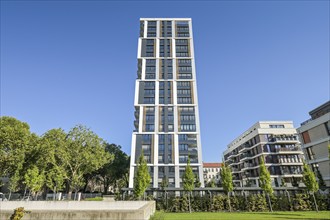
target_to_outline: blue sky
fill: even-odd
[[[120,144],[125,152],[130,153],[131,134],[133,129],[134,113],[133,101],[137,66],[137,44],[140,17],[190,17],[193,21],[194,39],[203,154],[203,160],[210,162],[220,161],[227,144],[259,120],[293,120],[296,127],[309,118],[309,111],[329,100],[329,1],[1,1],[1,115],[12,116],[30,124],[32,131],[40,135],[50,129],[61,127],[67,131],[76,124],[84,124],[110,143]]]

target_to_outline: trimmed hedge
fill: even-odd
[[[274,211],[302,211],[315,210],[312,196],[305,193],[298,193],[294,195],[290,195],[290,201],[287,194],[276,195],[271,195],[271,202]],[[207,195],[202,196],[198,195],[193,196],[191,202],[193,211],[197,212],[201,212],[205,211],[210,212],[215,212],[228,211],[229,209],[228,197],[224,194],[212,195],[207,194]],[[269,206],[264,194],[252,194],[248,196],[239,195],[230,197],[230,200],[232,211],[263,212],[269,210]],[[162,198],[156,200],[156,206],[157,210],[163,210],[167,212],[189,212],[188,201],[188,197],[185,195],[181,197],[169,197],[168,199]],[[316,200],[318,204],[319,210],[330,210],[330,195],[326,195],[316,194]]]

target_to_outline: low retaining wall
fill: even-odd
[[[121,201],[115,202],[93,201],[83,201],[79,202],[75,201],[25,201],[5,201],[0,203],[0,219],[8,220],[13,213],[15,208],[24,207],[25,210],[31,212],[24,215],[23,220],[87,220],[91,219],[100,220],[148,220],[155,211],[155,201]]]

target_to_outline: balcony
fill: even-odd
[[[302,172],[301,172],[297,170],[295,171],[283,171],[282,170],[281,175],[302,175]]]
[[[283,134],[281,135],[273,135],[273,136],[269,138],[269,142],[280,143],[295,142],[299,141],[298,140],[297,136],[292,134],[292,135]]]
[[[247,142],[243,144],[239,147],[242,148],[237,152],[243,152],[249,148],[250,148],[254,145],[252,145]]]
[[[283,153],[287,153],[299,151],[301,152],[302,151],[300,147],[295,147],[291,148],[280,148],[276,149],[276,152]]]
[[[273,159],[267,158],[266,158],[265,162],[266,164],[270,164],[279,163],[279,160],[276,158],[271,158]]]
[[[136,129],[139,127],[139,121],[138,120],[134,120],[134,125]]]
[[[244,168],[246,168],[255,167],[259,165],[260,164],[254,163],[244,163]]]
[[[244,155],[243,153],[240,157],[241,160],[245,160],[249,158],[255,156],[249,153],[245,153]]]
[[[243,180],[245,178],[255,178],[260,176],[256,174],[245,173],[243,174],[242,175]]]
[[[282,158],[280,160],[279,158],[279,163],[283,164],[287,164],[288,162],[288,164],[297,163],[303,163],[303,160],[301,158],[297,160],[297,159]]]

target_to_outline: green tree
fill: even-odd
[[[305,162],[303,165],[303,181],[306,186],[308,191],[312,194],[316,210],[318,213],[318,208],[315,197],[315,192],[317,192],[319,188],[318,184],[316,180],[315,175],[308,165]]]
[[[61,153],[65,153],[67,142],[67,135],[64,130],[59,128],[60,129],[52,129],[43,134],[41,138],[41,144],[42,146],[41,151],[43,152],[42,157],[45,162],[46,178],[46,186],[52,190],[54,194],[54,200],[56,193],[64,188],[64,183],[68,176],[65,164],[62,158]]]
[[[185,168],[185,171],[182,177],[183,187],[183,189],[187,192],[188,192],[189,207],[189,211],[191,214],[191,193],[195,186],[195,176],[192,169],[190,165],[190,159],[188,156],[187,164]]]
[[[195,178],[195,183],[194,183],[196,188],[200,188],[201,187],[201,183],[198,178]]]
[[[35,165],[28,169],[24,176],[24,182],[31,192],[34,199],[37,200],[38,194],[41,190],[44,184],[45,180],[45,176],[42,170],[41,173],[36,165],[35,167]]]
[[[216,188],[216,182],[214,177],[210,180],[211,181],[207,183],[208,187],[214,188],[215,186]]]
[[[270,199],[270,195],[273,194],[273,189],[271,183],[271,179],[270,174],[268,170],[265,165],[263,157],[261,157],[260,172],[260,186],[265,193],[266,193],[268,200],[270,208],[270,211],[273,212],[272,207],[271,201]]]
[[[229,193],[233,191],[233,187],[232,174],[230,167],[224,163],[220,170],[220,174],[222,183],[222,186],[227,195],[229,207],[229,211],[231,212],[231,206]]]
[[[17,191],[22,180],[22,171],[27,149],[28,149],[31,142],[31,135],[30,128],[28,124],[20,121],[12,117],[2,116],[0,119],[0,177],[10,177],[9,182],[10,196],[12,191]]]
[[[54,166],[49,170],[47,171],[46,178],[46,186],[53,190],[53,198],[55,201],[55,196],[57,192],[63,189],[66,175],[66,173],[63,167],[58,166]]]
[[[128,174],[129,170],[129,165],[130,161],[129,158],[126,153],[121,150],[121,146],[120,145],[112,144],[106,144],[105,150],[110,154],[113,155],[102,168],[96,171],[94,175],[100,175],[100,179],[104,188],[104,193],[107,194],[109,186],[112,185],[116,188],[119,187],[117,188],[123,187],[118,183],[123,181],[120,180],[126,180],[126,174]],[[122,186],[127,187],[126,183]]]
[[[143,196],[151,181],[151,178],[148,169],[146,160],[144,159],[144,155],[143,151],[142,151],[138,159],[138,163],[136,167],[136,174],[134,178],[134,193],[135,197],[139,199]]]
[[[162,190],[163,190],[167,187],[168,187],[169,184],[167,176],[164,176],[162,179],[162,181],[160,185]]]
[[[105,142],[89,129],[82,125],[78,125],[73,128],[69,131],[66,139],[67,143],[63,148],[60,148],[58,152],[60,156],[64,166],[67,171],[67,178],[66,178],[69,188],[69,193],[68,197],[71,198],[72,191],[74,190],[76,194],[84,184],[83,176],[99,169],[111,159],[112,155],[105,151]]]

